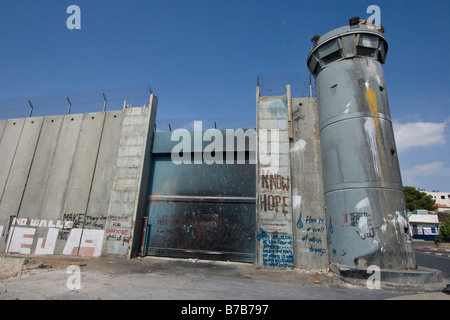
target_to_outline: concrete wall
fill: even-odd
[[[135,108],[126,108],[122,111],[116,111],[59,116],[6,120],[0,121],[0,160],[2,164],[0,172],[0,252],[27,254],[56,254],[90,256],[107,256],[128,257],[136,253],[140,245],[138,228],[143,228],[140,222],[145,211],[146,179],[140,179],[148,176],[148,163],[157,105],[157,98],[152,95],[151,107]]]
[[[327,269],[329,262],[327,234],[331,229],[325,215],[322,176],[321,154],[318,127],[317,103],[315,98],[295,98],[290,101],[288,96],[262,97],[257,92],[257,132],[258,140],[257,185],[257,220],[258,234],[257,267],[316,269]]]
[[[293,124],[293,134],[290,144],[291,175],[293,216],[294,255],[295,267],[303,269],[327,269],[329,264],[328,251],[328,235],[332,230],[331,222],[326,220],[323,191],[321,154],[318,125],[318,115],[316,98],[293,98],[292,102]]]
[[[257,238],[258,242],[257,251],[257,267],[294,268],[293,240],[292,233],[291,178],[287,104],[287,97],[260,97],[258,92],[257,97],[257,144],[258,148],[257,175]]]

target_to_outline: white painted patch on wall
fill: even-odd
[[[63,251],[63,255],[75,255],[97,257],[101,255],[101,251],[103,239],[104,234],[105,230],[85,229],[78,229],[72,229]]]
[[[377,248],[381,248],[379,249],[383,252],[384,252],[384,248],[382,246],[380,247],[381,241],[377,240],[379,239],[374,239],[372,242],[372,247]]]
[[[300,151],[300,152],[304,150],[306,146],[306,141],[301,139],[299,139],[294,145],[291,149],[291,152],[296,152]]]
[[[368,218],[363,216],[359,218],[358,225],[359,230],[363,233],[369,233]]]
[[[361,210],[365,208],[369,208],[370,207],[370,203],[368,198],[367,197],[363,199],[354,207],[358,210]]]
[[[399,211],[394,212],[396,213],[397,218],[395,219],[394,220],[394,224],[398,224],[398,228],[401,234],[407,230],[404,229],[410,229],[409,219],[405,219],[404,215]],[[397,229],[397,225],[396,228],[396,233],[398,232]]]
[[[407,227],[409,223],[409,221],[405,219],[401,213],[402,212],[396,211],[397,219],[397,223],[402,227]]]
[[[351,104],[351,102],[350,102],[346,105],[346,109],[344,110],[344,114],[347,114],[349,112]]]
[[[27,254],[31,254],[31,249],[33,242],[34,237],[36,230],[35,228],[12,227],[8,236],[7,243],[7,252],[14,253]]]
[[[381,165],[378,153],[377,134],[374,119],[372,118],[367,118],[364,125],[364,130],[365,128],[367,140],[371,150],[374,169],[378,177],[381,178]]]
[[[373,79],[375,79],[378,85],[381,85],[380,75],[379,75],[375,59],[367,59],[367,67],[366,69],[370,78]],[[368,89],[367,85],[369,81],[366,82],[366,86]]]
[[[298,209],[301,205],[302,197],[301,195],[293,195],[293,207],[294,209]]]

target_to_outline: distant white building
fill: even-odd
[[[450,206],[445,205],[443,204],[437,203],[438,208],[437,209],[438,212],[447,213],[449,213],[450,215]]]
[[[434,241],[435,237],[439,234],[439,224],[440,224],[439,220],[438,215],[434,214],[428,214],[428,211],[424,210],[415,210],[415,213],[409,215],[409,222],[411,226],[412,230],[412,235],[414,239],[421,239],[430,241]]]
[[[433,192],[424,191],[426,194],[431,195],[434,200],[435,200],[436,204],[441,204],[446,206],[450,206],[450,192],[440,192],[436,190],[431,191]]]

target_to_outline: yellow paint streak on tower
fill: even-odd
[[[366,99],[369,105],[371,115],[374,121],[377,135],[377,140],[378,146],[384,160],[386,159],[385,156],[384,149],[381,140],[381,133],[379,125],[378,111],[378,107],[376,94],[374,89],[370,86],[367,90],[366,95]]]

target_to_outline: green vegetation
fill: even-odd
[[[406,208],[410,211],[417,209],[424,209],[429,211],[433,211],[437,209],[435,202],[432,197],[424,192],[420,192],[415,187],[406,186],[402,189],[404,190],[406,204]]]
[[[436,237],[435,242],[436,244],[440,242],[449,242],[450,240],[450,220],[446,220],[440,224],[439,231],[439,235]]]

